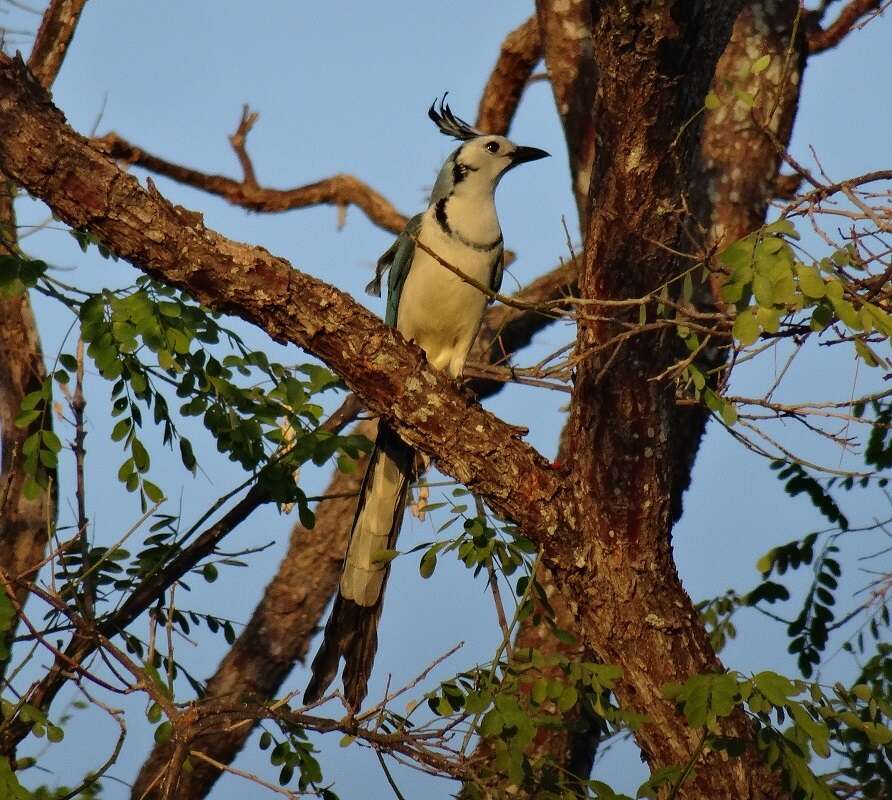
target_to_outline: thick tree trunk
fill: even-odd
[[[636,337],[623,344],[621,352],[595,352],[617,332],[612,324],[593,319],[580,320],[577,353],[586,356],[578,371],[570,421],[575,491],[579,511],[576,535],[557,557],[560,585],[596,652],[607,663],[619,663],[626,672],[616,694],[624,707],[647,713],[649,720],[635,735],[651,767],[686,764],[696,751],[699,734],[684,727],[673,704],[663,697],[662,686],[694,675],[722,669],[677,575],[671,551],[672,448],[676,438],[673,388],[651,379],[670,364],[675,351],[671,333]],[[596,116],[600,143],[590,193],[597,201],[590,221],[580,292],[584,298],[620,299],[645,295],[679,274],[680,266],[661,246],[684,251],[685,205],[694,209],[700,225],[708,219],[708,198],[698,165],[698,113],[741,3],[598,4],[592,24],[599,74]],[[714,754],[700,760],[692,782],[681,789],[681,796],[718,798],[779,797],[779,783],[750,751],[747,757],[728,764]],[[747,739],[747,722],[741,713],[726,721],[724,732]]]
[[[750,2],[738,16],[730,41],[718,63],[712,83],[713,91],[724,98],[719,109],[706,112],[701,148],[711,208],[706,244],[722,247],[760,226],[773,196],[781,155],[759,126],[768,124],[780,143],[788,141],[797,109],[805,42],[802,35],[792,42],[799,7],[796,0]],[[583,148],[582,153],[570,153],[571,166],[582,162],[589,173],[591,168],[584,149],[594,142],[595,121],[588,92],[593,91],[597,71],[589,39],[579,34],[580,17],[589,14],[587,3],[560,3],[556,14],[552,0],[540,0],[538,5],[546,33],[545,54],[557,106],[567,131],[568,147]],[[675,407],[670,453],[672,482],[671,517],[673,524],[682,514],[682,496],[690,485],[691,473],[710,413],[700,406],[680,406]],[[563,730],[543,731],[530,748],[530,757],[549,755],[556,764],[580,778],[589,777],[597,745],[597,729],[574,733]],[[545,654],[564,647],[545,625],[534,625],[532,616],[520,624],[517,646],[532,646]],[[714,310],[719,281],[704,284],[694,300],[700,310]],[[566,604],[558,597],[552,601],[563,627],[574,631],[576,621],[567,617]],[[723,364],[727,352],[714,347],[703,356],[710,368]],[[733,88],[747,92],[757,98],[754,114],[734,97]],[[767,69],[753,74],[752,63],[764,54],[772,58]],[[553,588],[550,573],[543,569],[539,579],[550,592]],[[579,198],[580,168],[572,171]],[[584,227],[589,219],[579,207]]]
[[[23,490],[27,476],[24,466],[23,444],[28,437],[41,428],[51,427],[53,419],[39,419],[24,428],[15,427],[14,421],[25,395],[41,389],[46,373],[37,328],[27,293],[14,296],[0,296],[0,434],[0,569],[14,576],[25,574],[42,560],[48,534],[48,526],[54,524],[56,512],[56,482],[32,499],[26,497]],[[15,219],[12,194],[15,187],[0,176],[0,226],[0,253],[14,255],[17,251]],[[0,635],[10,642],[18,625],[17,618],[11,627]],[[17,592],[19,604],[24,602],[28,591],[23,587]],[[0,680],[4,674],[8,661],[0,659]]]
[[[52,418],[39,419],[25,428],[16,428],[14,422],[24,396],[40,389],[46,375],[41,345],[29,298],[26,293],[19,296],[7,297],[0,295],[0,398],[0,569],[14,576],[36,577],[30,570],[42,560],[50,526],[55,525],[57,506],[57,486],[53,469],[51,485],[32,499],[25,497],[23,490],[26,478],[22,446],[27,438],[38,429],[52,427]],[[86,0],[52,0],[44,13],[29,60],[29,68],[45,88],[51,86],[61,67]],[[18,240],[14,202],[17,187],[0,173],[0,255],[18,255]],[[17,618],[9,629],[1,635],[10,642],[18,625]],[[27,593],[23,587],[18,593],[19,604],[24,603]],[[8,661],[0,661],[0,680],[5,673]]]

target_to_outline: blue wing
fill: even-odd
[[[398,308],[402,289],[414,258],[415,246],[415,239],[420,229],[423,214],[419,214],[408,221],[403,231],[392,245],[377,262],[375,278],[366,286],[366,292],[380,297],[383,274],[389,269],[388,286],[388,296],[385,321],[390,326],[396,326]]]
[[[490,287],[494,292],[499,293],[502,282],[504,270],[504,250],[503,246],[499,246],[495,258],[490,279]]]

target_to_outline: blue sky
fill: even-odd
[[[447,89],[456,112],[470,119],[503,36],[531,13],[528,3],[346,3],[164,1],[145,3],[92,0],[53,92],[55,101],[79,132],[113,130],[162,157],[208,172],[240,175],[228,139],[246,102],[261,115],[248,143],[261,184],[288,188],[344,171],[367,181],[407,214],[421,209],[440,164],[453,146],[432,127],[425,113],[433,98]],[[711,426],[700,453],[682,519],[673,536],[680,575],[694,599],[708,598],[732,586],[746,590],[758,581],[754,560],[773,545],[826,526],[804,498],[789,500],[765,462],[744,451],[718,426]],[[807,71],[792,151],[809,164],[813,145],[829,175],[838,178],[888,166],[891,103],[882,76],[892,75],[892,19],[887,16],[855,34],[841,48],[813,59]],[[442,677],[490,654],[497,640],[495,618],[483,586],[455,565],[442,564],[431,581],[419,580],[416,556],[396,561],[382,623],[372,695],[382,690],[389,672],[398,686],[461,639],[466,646],[437,673]],[[384,303],[361,293],[375,261],[393,239],[351,208],[344,230],[336,231],[337,211],[327,207],[273,215],[249,214],[195,190],[155,177],[159,190],[176,203],[204,212],[206,224],[237,240],[258,244],[345,290],[381,314]],[[512,172],[499,188],[498,205],[507,246],[519,253],[504,288],[524,283],[568,255],[561,219],[575,220],[561,133],[547,82],[528,87],[511,133],[516,142],[548,149],[556,157]],[[228,570],[210,590],[193,581],[192,607],[244,622],[275,570],[294,520],[267,508],[227,541],[229,550],[274,542],[243,571]],[[88,383],[89,457],[88,501],[96,542],[111,543],[139,516],[133,497],[115,489],[120,450],[108,441],[107,387],[95,378]],[[28,775],[32,782],[70,781],[105,758],[116,730],[109,719],[78,711],[64,741],[40,757],[45,773]],[[188,521],[243,478],[236,468],[207,454],[203,472],[193,479],[160,451],[155,459],[163,487]],[[79,251],[68,234],[50,229],[23,240],[30,252],[71,273],[65,279],[85,286],[126,285],[135,276],[131,269]],[[554,454],[566,395],[514,387],[487,403],[497,415],[530,427],[529,441],[547,455]],[[321,741],[323,768],[343,798],[388,796],[389,790],[375,759],[368,751],[338,749],[336,735]],[[772,668],[793,671],[782,630],[764,627],[754,613],[741,617],[740,635],[723,656],[726,665],[745,671]],[[805,358],[788,381],[789,397],[849,392],[856,378],[850,358],[824,352]],[[620,744],[599,763],[597,777],[627,791],[635,788],[644,773],[634,747]],[[123,705],[135,712],[124,751],[110,775],[129,782],[150,746],[152,729],[139,723],[140,704],[128,699]],[[223,650],[222,639],[202,638],[197,646],[181,643],[176,654],[199,676],[211,674]],[[71,321],[58,307],[35,300],[48,358],[56,353]],[[448,798],[455,785],[399,768],[395,774],[407,797]],[[886,498],[860,495],[844,499],[853,521],[886,515]],[[569,326],[554,326],[518,361],[529,364],[572,337]],[[305,358],[295,347],[280,348],[258,333],[236,325],[253,344],[287,363]],[[773,375],[774,363],[743,370],[734,385],[742,394],[754,391]],[[401,543],[407,548],[432,536],[431,527],[407,519]],[[237,778],[223,777],[211,797],[240,798],[248,788]],[[267,758],[251,746],[236,765],[263,773]],[[20,223],[36,224],[47,216],[44,207],[23,201]],[[328,481],[323,470],[301,476],[308,495],[320,492]],[[303,689],[307,673],[298,667],[282,690]],[[34,27],[36,18],[10,13],[0,23]],[[105,797],[128,797],[124,784],[106,780]],[[831,664],[835,676],[851,675],[851,663],[838,656]],[[74,513],[68,499],[61,505],[60,524],[70,523]],[[200,429],[193,438],[199,453],[209,440]],[[860,587],[864,577],[850,576],[849,589]],[[840,455],[819,450],[835,464]]]

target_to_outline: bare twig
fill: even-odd
[[[240,122],[236,131],[229,138],[231,144],[241,165],[243,172],[243,182],[246,187],[257,189],[258,185],[252,161],[246,150],[247,137],[260,115],[256,112],[251,112],[247,103],[243,108]]]
[[[823,52],[836,46],[854,29],[862,27],[865,23],[864,17],[868,15],[875,16],[881,13],[883,5],[889,6],[888,0],[851,0],[840,13],[831,25],[824,28],[818,28],[808,34],[808,51],[812,55]]]
[[[319,205],[354,205],[362,209],[373,223],[391,232],[400,233],[407,220],[385,197],[352,175],[341,174],[310,184],[290,189],[275,189],[252,184],[248,180],[238,181],[224,176],[205,173],[173,163],[149,153],[113,132],[92,140],[93,146],[110,157],[128,164],[133,164],[176,181],[221,197],[232,204],[254,211],[272,213]]]
[[[198,750],[190,750],[189,755],[198,759],[223,772],[227,772],[231,774],[248,780],[285,797],[295,800],[299,797],[296,793],[292,792],[284,787],[272,783],[261,778],[257,775],[223,763],[213,758]]]

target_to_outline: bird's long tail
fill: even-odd
[[[414,470],[415,452],[382,421],[361,488],[347,552],[334,605],[324,631],[323,642],[311,665],[312,676],[304,694],[304,703],[317,702],[336,675],[341,656],[345,659],[343,678],[345,697],[352,708],[358,709],[364,698],[377,647],[377,625],[382,609],[384,589],[389,572],[389,559],[382,559],[383,552],[394,548],[401,527],[408,489]]]

